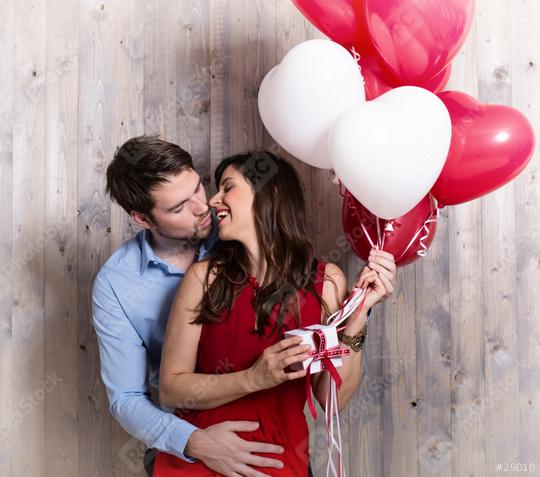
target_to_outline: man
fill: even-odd
[[[176,290],[186,270],[193,261],[202,259],[218,238],[200,177],[194,169],[190,155],[178,146],[154,137],[144,136],[131,139],[119,148],[107,170],[107,192],[132,218],[143,230],[120,247],[104,265],[97,275],[93,287],[93,321],[98,339],[101,361],[101,375],[107,390],[111,412],[126,431],[145,443],[149,449],[158,449],[188,460],[199,459],[216,472],[227,476],[248,465],[252,471],[245,476],[263,476],[254,467],[280,467],[281,463],[276,457],[283,451],[279,446],[267,443],[256,443],[243,440],[235,433],[253,431],[259,426],[257,422],[225,422],[202,430],[195,427],[154,403],[150,398],[150,386],[157,388],[162,345],[169,311]],[[153,462],[149,462],[147,469],[151,476]],[[255,453],[268,455],[263,458]]]
[[[282,464],[278,457],[283,451],[279,445],[245,441],[235,433],[255,431],[259,424],[255,422],[225,422],[203,429],[197,428],[154,403],[150,396],[150,387],[157,388],[163,340],[170,308],[177,288],[187,269],[193,261],[203,259],[217,240],[217,230],[200,177],[194,169],[190,155],[178,146],[153,136],[143,136],[130,139],[118,149],[107,171],[107,192],[132,218],[143,230],[116,250],[96,276],[93,289],[93,321],[99,343],[102,378],[107,390],[111,412],[127,432],[146,444],[149,449],[165,451],[188,461],[200,460],[211,469],[226,476],[264,477],[255,467],[281,468]],[[370,265],[377,272],[390,294],[395,282],[395,267],[391,256],[374,258]],[[151,476],[155,452],[146,453],[145,466]]]

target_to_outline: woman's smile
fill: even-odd
[[[227,208],[225,208],[221,207],[216,210],[216,215],[219,226],[227,217],[231,216],[230,215],[230,210]]]

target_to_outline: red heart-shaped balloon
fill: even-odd
[[[377,244],[379,234],[384,241],[382,249],[394,255],[396,265],[401,266],[411,263],[426,253],[435,237],[437,224],[436,202],[429,194],[421,202],[405,215],[390,221],[379,219],[358,202],[350,192],[346,191],[344,196],[342,212],[343,225],[345,236],[356,255],[366,262],[373,244]]]
[[[391,72],[399,85],[411,85],[422,86],[447,67],[458,52],[465,40],[473,21],[475,9],[475,0],[353,0],[353,5],[360,25],[364,25],[380,58]]]
[[[364,78],[365,84],[366,99],[371,100],[375,99],[390,90],[400,86],[398,82],[380,65],[380,61],[374,56],[363,56],[360,61],[361,71]],[[451,65],[448,66],[426,83],[421,85],[421,87],[435,93],[442,91],[449,81],[451,74]]]
[[[353,0],[293,0],[293,2],[303,15],[318,29],[332,40],[340,44],[349,50],[354,46],[359,53],[364,53],[366,49],[373,48],[371,44],[364,25],[358,20],[352,6]]]
[[[519,111],[513,108],[501,105],[488,105],[480,103],[474,98],[462,92],[448,91],[437,94],[450,112],[452,124],[452,139],[448,157],[442,171],[431,192],[441,205],[454,205],[472,200],[498,189],[516,177],[526,167],[534,152],[535,140],[533,128],[527,118]]]

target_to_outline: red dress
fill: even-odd
[[[309,433],[303,410],[306,399],[305,378],[285,382],[273,388],[247,395],[240,399],[210,410],[177,412],[176,414],[201,429],[224,421],[237,420],[259,421],[260,425],[256,432],[238,433],[242,439],[281,445],[286,451],[278,457],[284,464],[284,469],[263,468],[257,467],[258,471],[272,476],[299,477],[308,476],[309,452]],[[284,328],[279,334],[274,327],[278,305],[274,310],[263,337],[255,331],[255,312],[252,305],[254,286],[248,285],[239,293],[229,313],[225,311],[218,323],[203,323],[198,350],[196,372],[208,374],[233,372],[247,369],[253,365],[265,349],[281,340],[284,331],[297,328],[293,314],[284,315]],[[153,477],[174,477],[178,476],[213,477],[221,475],[205,466],[202,462],[189,463],[170,454],[159,452],[155,462]],[[312,293],[300,290],[300,316],[302,327],[321,322],[321,305]],[[314,280],[317,293],[322,297],[322,291],[325,262],[317,262],[317,272]]]

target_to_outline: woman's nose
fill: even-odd
[[[216,207],[217,205],[220,201],[220,194],[219,192],[212,196],[209,201],[209,205],[212,207]]]

